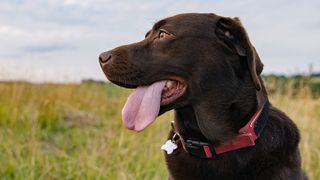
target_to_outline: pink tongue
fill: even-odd
[[[139,87],[128,97],[127,101],[122,110],[122,116],[123,122],[127,128],[136,131],[140,131],[144,129],[154,121],[159,114],[161,98],[161,94],[166,82],[167,81],[160,81],[148,86]]]

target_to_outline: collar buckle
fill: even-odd
[[[185,150],[189,153],[197,156],[201,158],[211,158],[215,157],[216,154],[214,148],[211,147],[209,143],[196,140],[191,139],[187,139],[184,146]]]

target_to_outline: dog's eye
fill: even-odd
[[[164,31],[160,31],[159,33],[159,37],[158,35],[159,39],[167,38],[166,37],[170,35],[168,33]]]

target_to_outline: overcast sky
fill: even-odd
[[[18,0],[0,0],[0,79],[20,79],[32,81],[79,81],[84,78],[105,79],[98,63],[98,57],[99,53],[127,43],[142,40],[146,32],[157,21],[165,17],[184,12],[213,12],[223,16],[240,17],[249,34],[251,40],[265,65],[264,73],[278,73],[282,74],[307,73],[311,63],[314,71],[320,71],[320,0],[303,1],[287,0],[270,0],[266,1],[248,0],[235,1],[231,0],[176,0],[172,1],[166,0],[159,1],[143,0]]]

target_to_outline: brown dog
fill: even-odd
[[[292,121],[282,112],[271,105],[268,100],[266,91],[260,76],[263,66],[256,51],[250,42],[246,32],[238,19],[223,17],[213,14],[181,14],[158,21],[146,35],[143,41],[119,47],[107,52],[102,53],[99,58],[101,66],[108,79],[119,86],[136,89],[129,97],[122,113],[124,123],[130,130],[141,131],[153,122],[157,116],[169,110],[175,109],[175,120],[167,142],[163,147],[166,152],[166,158],[170,175],[169,179],[243,179],[247,180],[268,179],[304,179],[305,177],[302,171],[298,146],[300,138],[298,129]]]

